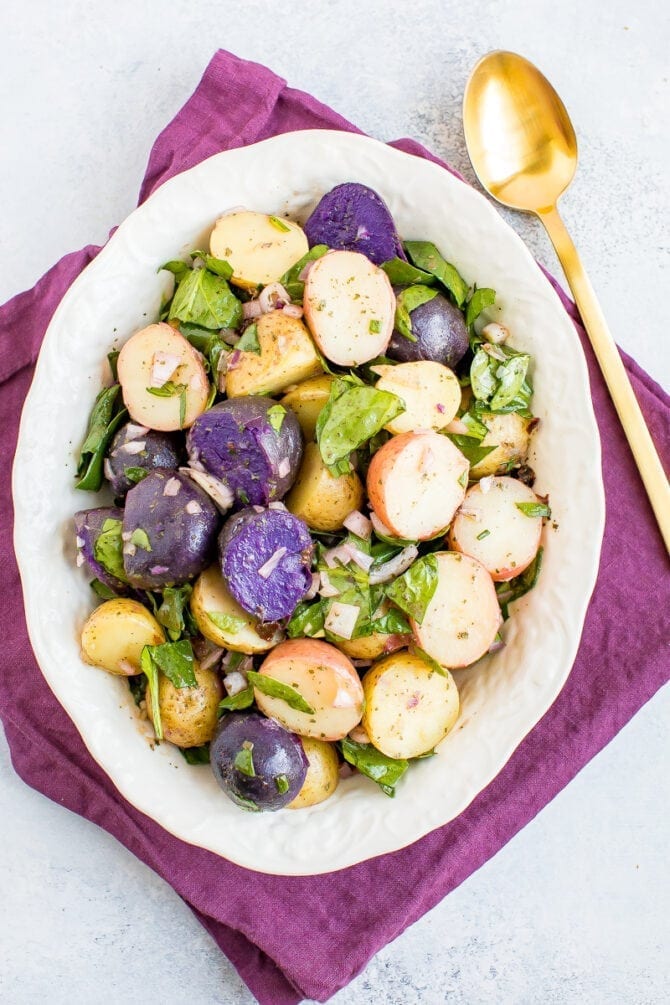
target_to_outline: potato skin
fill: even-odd
[[[323,372],[323,368],[311,337],[303,322],[284,313],[279,309],[263,315],[257,320],[256,325],[260,354],[243,351],[239,353],[239,359],[234,367],[229,363],[226,375],[226,393],[229,399],[250,395],[272,395],[281,392],[291,385]]]
[[[301,742],[309,763],[305,780],[298,794],[288,805],[287,809],[298,809],[316,805],[326,800],[333,794],[339,783],[339,760],[335,746],[331,743],[305,737],[301,737]]]
[[[335,531],[342,528],[344,519],[354,510],[359,509],[364,499],[364,489],[359,476],[354,472],[336,477],[332,476],[323,461],[317,443],[311,442],[306,444],[302,462],[295,484],[285,499],[285,503],[290,512],[303,520],[312,529],[322,531]]]
[[[162,628],[150,612],[138,601],[128,598],[119,598],[106,601],[93,611],[82,628],[81,649],[84,661],[119,676],[132,676],[140,673],[140,656],[145,645],[159,645],[165,642],[165,636]]]
[[[282,397],[281,402],[284,406],[291,409],[297,417],[306,441],[308,442],[315,439],[316,424],[320,413],[328,400],[330,392],[330,388],[334,378],[328,374],[321,374],[304,381],[288,392]]]
[[[388,357],[404,362],[423,360],[432,360],[453,369],[465,355],[469,346],[468,330],[462,312],[447,300],[442,294],[438,293],[434,298],[411,311],[412,333],[418,341],[413,342],[403,336],[396,330],[393,334],[387,352]]]
[[[198,686],[189,688],[176,688],[164,674],[159,674],[158,700],[164,739],[180,747],[185,748],[201,745],[212,740],[218,721],[218,705],[223,697],[223,688],[217,673],[211,669],[204,669],[195,663],[194,671]],[[147,684],[147,707],[151,706],[151,685]]]
[[[353,659],[376,659],[383,654],[386,643],[391,636],[387,634],[377,633],[373,633],[370,635],[349,640],[339,639],[336,644],[337,646],[344,654]]]

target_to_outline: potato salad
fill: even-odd
[[[74,515],[78,565],[86,570],[98,603],[80,632],[83,661],[126,679],[140,715],[149,722],[156,740],[176,745],[190,764],[209,764],[225,796],[247,811],[305,808],[329,798],[346,775],[361,773],[392,797],[413,761],[433,756],[459,719],[459,693],[452,674],[501,649],[510,604],[531,589],[540,573],[542,524],[550,515],[548,501],[533,490],[535,476],[527,461],[533,429],[531,359],[501,322],[494,290],[469,284],[430,240],[401,240],[388,208],[376,191],[350,181],[325,193],[303,226],[283,216],[237,209],[215,220],[208,247],[160,266],[174,275],[173,289],[158,318],[109,353],[111,378],[96,398],[78,462],[77,489],[104,493],[97,506]]]

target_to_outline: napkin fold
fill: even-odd
[[[593,400],[602,440],[607,520],[599,574],[574,667],[560,696],[494,780],[457,819],[403,850],[321,877],[276,877],[251,872],[176,839],[127,803],[88,753],[75,728],[50,691],[35,662],[27,636],[18,573],[11,543],[13,517],[10,478],[19,417],[43,336],[61,296],[99,249],[91,246],[63,258],[33,288],[0,308],[0,575],[3,598],[1,621],[4,655],[1,671],[0,710],[16,771],[29,785],[103,827],[158,873],[185,899],[262,1005],[294,1005],[306,996],[324,1002],[362,970],[371,957],[482,865],[547,804],[669,678],[670,581],[667,557],[636,468],[573,304],[553,278],[548,277],[579,332],[588,363]],[[170,177],[213,154],[288,131],[312,128],[359,130],[336,113],[261,66],[219,50],[191,98],[154,143],[139,201]],[[661,456],[670,464],[670,399],[629,357],[621,354]],[[417,143],[404,139],[391,145],[445,165]]]

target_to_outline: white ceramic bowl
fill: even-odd
[[[572,323],[523,243],[482,196],[434,164],[354,134],[304,130],[215,156],[167,182],[127,219],[66,294],[48,329],[23,413],[14,471],[15,537],[31,643],[47,682],[77,727],[90,752],[126,799],[175,835],[254,870],[283,874],[315,874],[336,870],[407,845],[457,816],[501,769],[519,743],[549,708],[571,671],[597,570],[604,520],[599,438],[592,409],[585,361]],[[535,357],[534,412],[542,419],[530,462],[537,472],[537,490],[549,493],[557,530],[546,529],[543,571],[537,588],[516,604],[504,630],[506,649],[458,675],[463,705],[459,725],[440,746],[438,756],[411,766],[393,801],[361,776],[344,781],[331,799],[311,809],[255,815],[241,811],[220,792],[208,766],[190,767],[171,744],[153,748],[124,681],[81,663],[79,631],[94,602],[85,574],[75,567],[72,516],[76,510],[100,504],[97,497],[73,489],[75,459],[110,347],[154,319],[172,279],[156,267],[205,241],[217,214],[238,205],[304,220],[321,195],[337,183],[354,180],[372,186],[386,200],[404,239],[432,239],[469,282],[497,289],[499,307],[491,315],[511,328],[514,343]]]

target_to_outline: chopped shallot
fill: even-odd
[[[129,542],[124,544],[122,551],[125,556],[133,557],[136,553],[136,545]]]
[[[413,545],[409,545],[395,556],[377,568],[371,571],[369,578],[370,585],[375,585],[384,583],[400,575],[406,571],[414,561],[418,555],[418,548]]]
[[[290,459],[287,457],[283,457],[279,463],[277,471],[280,478],[284,478],[290,473],[291,467]]]
[[[177,479],[171,476],[165,484],[163,491],[163,495],[169,497],[176,497],[179,493],[181,489],[181,482]]]
[[[494,481],[494,476],[490,475],[479,480],[480,491],[484,494],[488,493],[493,485]]]
[[[126,658],[122,658],[118,660],[118,665],[121,670],[126,674],[130,676],[135,676],[138,672],[138,668],[127,659]]]
[[[323,556],[325,562],[328,567],[332,569],[338,567],[339,564],[346,565],[351,559],[348,547],[345,545],[340,545],[326,551]]]
[[[234,496],[228,487],[222,482],[206,472],[195,469],[192,467],[184,467],[179,469],[181,473],[188,475],[195,483],[207,493],[214,502],[219,510],[223,513],[230,509],[234,501]]]
[[[164,575],[165,573],[169,572],[169,568],[165,566],[159,565],[155,565],[149,569],[150,574],[154,576]]]
[[[149,431],[148,427],[132,423],[128,423],[125,427],[125,437],[127,441],[144,437]]]
[[[298,279],[301,282],[305,282],[310,271],[314,263],[314,260],[309,260],[305,265],[299,274]]]
[[[343,522],[343,526],[352,533],[361,538],[367,540],[370,538],[372,531],[372,522],[357,509],[348,514]]]
[[[271,501],[268,508],[276,510],[286,510],[286,507],[284,503],[280,501]]]
[[[263,314],[263,310],[258,299],[254,299],[242,304],[242,308],[243,320],[249,320],[254,319],[259,317]]]
[[[110,460],[106,457],[103,464],[103,470],[104,476],[108,481],[112,481],[114,477],[114,474]]]
[[[282,309],[282,313],[286,314],[287,316],[292,317],[297,319],[301,319],[303,315],[303,310],[302,306],[294,304],[289,303],[284,305]]]
[[[321,582],[321,575],[318,573],[312,573],[312,582],[310,587],[303,599],[306,600],[310,600],[314,598],[319,591],[320,586]]]
[[[341,547],[346,550],[353,562],[365,571],[369,570],[374,560],[372,556],[366,554],[351,544],[345,544]]]
[[[489,654],[493,654],[501,650],[505,647],[505,642],[498,635],[489,648],[488,651]]]
[[[375,531],[382,536],[393,537],[392,531],[384,524],[374,511],[371,510],[370,519]]]
[[[258,299],[262,312],[267,313],[291,303],[291,299],[284,287],[280,284],[275,282],[267,285],[261,292]]]
[[[185,512],[191,515],[199,515],[202,511],[202,506],[198,500],[192,499],[186,504],[185,508]]]
[[[228,696],[231,697],[246,689],[247,685],[247,678],[238,670],[226,675],[223,679],[223,684]]]
[[[76,559],[76,563],[77,567],[81,567],[84,563],[85,559],[83,553],[82,555],[81,551],[77,553]]]
[[[463,435],[469,435],[468,427],[465,424],[460,418],[455,418],[445,427],[445,431],[452,434]]]
[[[275,550],[272,555],[258,570],[258,575],[262,578],[267,580],[287,552],[287,548],[283,546]]]
[[[170,380],[181,362],[180,357],[160,350],[153,354],[150,382],[150,386],[155,388],[161,387]]]
[[[134,455],[142,453],[146,447],[146,440],[133,440],[125,443],[118,449],[128,454]]]
[[[350,739],[357,743],[364,744],[370,744],[370,738],[366,731],[361,725],[358,725],[350,731],[348,735]]]
[[[349,691],[342,689],[338,689],[332,703],[334,708],[352,708],[356,703],[356,699]]]
[[[318,591],[321,596],[327,598],[338,596],[340,592],[331,582],[326,571],[320,572],[320,586]]]
[[[329,611],[325,619],[324,626],[326,630],[345,639],[351,639],[360,613],[360,608],[356,605],[347,604],[335,601],[331,606]]]

